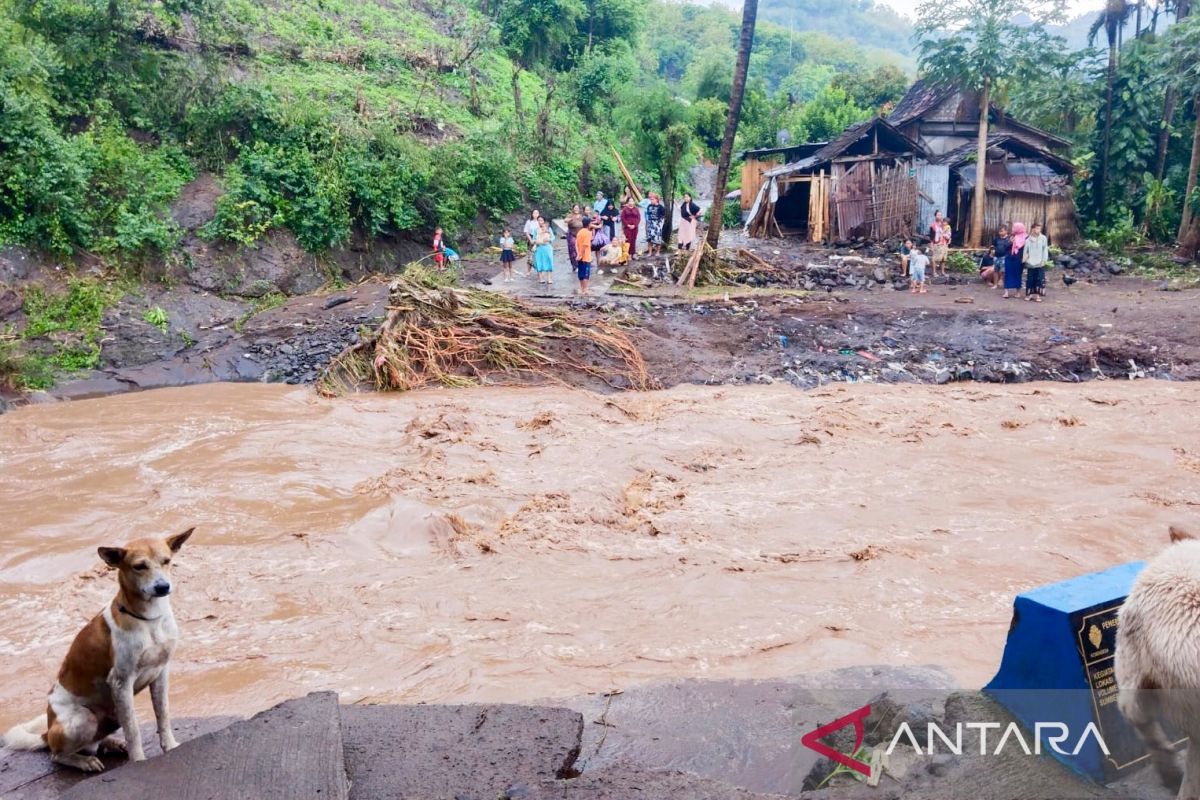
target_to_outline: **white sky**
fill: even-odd
[[[1069,0],[1069,14],[1076,15],[1101,9],[1104,5],[1103,0]],[[890,6],[911,17],[915,16],[915,11],[920,4],[921,0],[877,0],[882,4]]]

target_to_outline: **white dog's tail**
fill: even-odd
[[[12,751],[31,751],[45,749],[47,745],[44,736],[48,729],[48,720],[46,714],[13,727],[3,736],[3,746]]]

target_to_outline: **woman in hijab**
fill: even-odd
[[[680,205],[680,220],[678,234],[678,243],[681,250],[690,250],[696,238],[697,222],[701,211],[699,207],[693,200],[689,193],[684,193]]]
[[[1017,222],[1012,225],[1012,234],[1008,254],[1004,261],[1004,290],[1003,299],[1009,299],[1011,291],[1019,292],[1022,286],[1024,248],[1028,237],[1026,227],[1023,223]]]

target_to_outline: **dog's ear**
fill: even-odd
[[[167,538],[166,542],[172,552],[178,552],[194,531],[193,527],[181,533]]]
[[[119,567],[125,556],[125,551],[123,548],[111,547],[98,547],[98,554],[105,563],[112,567]]]
[[[1170,541],[1173,543],[1178,543],[1184,541],[1195,540],[1196,538],[1192,533],[1177,526],[1171,525],[1169,528]]]

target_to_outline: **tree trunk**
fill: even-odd
[[[1144,0],[1137,0],[1135,26],[1135,39],[1141,38],[1144,5]]]
[[[1194,131],[1193,144],[1186,191],[1184,197],[1184,206],[1179,236],[1180,244],[1180,254],[1189,258],[1196,258],[1200,245],[1200,217],[1193,211],[1191,202],[1197,189],[1198,175],[1200,171],[1200,94],[1193,100],[1197,119]]]
[[[972,212],[970,246],[979,247],[984,240],[984,233],[986,202],[986,162],[988,146],[989,124],[989,110],[991,95],[990,79],[985,79],[980,100],[980,113],[976,160],[976,177]]]
[[[733,148],[742,105],[749,60],[753,42],[758,0],[744,0],[743,19],[726,123],[719,158],[706,240],[708,245],[714,249],[718,246],[724,202]]]
[[[1163,180],[1168,157],[1170,133],[1175,115],[1178,95],[1175,86],[1169,86],[1165,94],[1164,107],[1160,128],[1157,139],[1154,175],[1157,180]]]
[[[523,130],[524,119],[519,79],[521,71],[521,67],[514,62],[512,76],[512,91],[514,106],[514,111],[517,124],[518,130]]]
[[[1096,189],[1096,211],[1098,216],[1103,214],[1106,206],[1108,177],[1111,143],[1111,130],[1113,99],[1113,88],[1115,77],[1117,58],[1117,49],[1115,41],[1110,39],[1109,56],[1106,84],[1106,97],[1100,172],[1097,176]]]
[[[1165,96],[1162,124],[1158,134],[1154,175],[1157,180],[1163,180],[1168,157],[1170,130],[1173,123],[1177,107],[1178,95],[1177,89],[1173,86],[1168,86]],[[1190,9],[1190,0],[1178,0],[1176,6],[1177,22],[1188,16]],[[1154,14],[1155,32],[1157,27],[1158,7],[1156,6]]]
[[[589,4],[589,11],[588,34],[587,46],[586,50],[589,55],[593,52],[594,36],[594,29],[596,6],[597,0],[591,0]]]
[[[675,166],[668,170],[664,170],[660,176],[660,186],[662,193],[662,200],[665,210],[662,237],[664,253],[671,242],[674,225],[674,190],[676,182],[675,177]]]
[[[543,147],[549,147],[550,141],[549,121],[555,90],[555,80],[552,72],[546,79],[546,91],[545,102],[538,111],[537,124],[537,132],[539,140]]]

